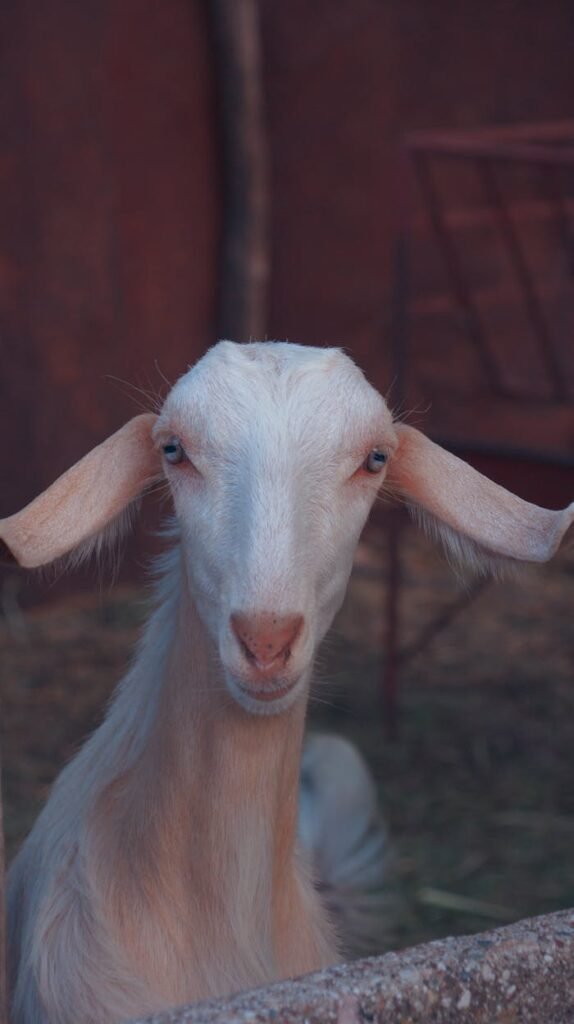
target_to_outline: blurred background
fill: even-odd
[[[0,313],[2,446],[0,516],[20,508],[80,456],[140,409],[151,407],[216,338],[272,338],[345,347],[400,415],[527,499],[558,508],[574,498],[574,59],[574,7],[566,0],[499,0],[480,4],[447,0],[289,0],[122,0],[24,0],[0,5]],[[572,628],[573,552],[519,580],[493,585],[460,582],[430,544],[382,502],[361,545],[347,603],[321,659],[311,724],[347,733],[362,745],[378,780],[393,847],[388,946],[481,928],[574,903],[574,789],[572,785],[574,632]],[[107,696],[126,665],[144,615],[141,586],[160,508],[152,501],[122,563],[115,590],[88,570],[66,579],[37,580],[6,570],[0,577],[4,780],[8,850],[13,852],[32,822],[57,771],[101,717]]]

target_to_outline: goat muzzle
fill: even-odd
[[[303,631],[304,619],[301,614],[281,614],[270,612],[246,613],[235,612],[230,617],[231,629],[238,643],[242,656],[245,676],[255,682],[275,679],[285,673],[292,656],[293,650]]]

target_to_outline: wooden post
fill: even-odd
[[[213,30],[223,164],[223,236],[221,246],[218,337],[239,341],[265,339],[267,326],[268,283],[270,272],[269,239],[269,164],[263,105],[260,32],[257,0],[210,0],[210,12]]]

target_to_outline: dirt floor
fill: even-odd
[[[338,731],[354,739],[366,753],[378,781],[394,850],[394,871],[388,885],[397,898],[389,922],[389,946],[408,945],[436,937],[485,929],[497,924],[574,905],[574,632],[572,621],[574,586],[574,550],[562,555],[549,566],[530,571],[522,579],[490,585],[430,646],[406,665],[401,676],[399,732],[395,741],[387,738],[382,724],[383,619],[386,573],[384,536],[373,531],[361,546],[347,601],[321,654],[310,710],[311,727]],[[22,614],[9,586],[3,594],[4,617],[0,622],[2,737],[6,829],[9,853],[13,853],[33,821],[58,770],[99,721],[112,688],[127,665],[145,613],[141,592],[129,589],[104,590]],[[403,610],[406,643],[412,640],[422,626],[463,591],[463,585],[429,542],[410,526],[405,534]]]

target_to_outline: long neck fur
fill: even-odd
[[[152,1002],[179,1002],[215,995],[317,968],[336,959],[330,930],[298,854],[295,839],[300,761],[305,709],[303,700],[283,715],[258,717],[246,714],[227,694],[216,651],[201,622],[185,581],[181,557],[176,549],[161,585],[159,605],[151,618],[132,669],[125,678],[104,723],[81,754],[92,783],[85,821],[85,868],[98,904],[98,917],[112,928],[114,942],[153,993]]]

